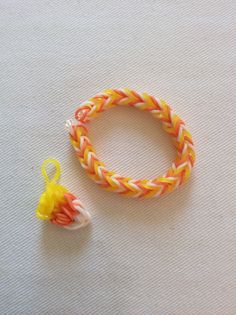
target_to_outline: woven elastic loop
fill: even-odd
[[[82,166],[93,180],[107,190],[116,192],[122,195],[133,197],[150,197],[159,196],[172,191],[186,182],[190,175],[193,166],[195,162],[195,151],[191,135],[182,119],[176,115],[166,102],[146,93],[141,94],[129,89],[110,89],[96,95],[82,104],[75,113],[76,123],[71,123],[69,130],[71,142]],[[88,131],[88,122],[102,112],[115,106],[127,106],[150,112],[153,116],[161,121],[164,129],[172,139],[177,152],[177,157],[164,175],[155,177],[151,179],[133,179],[119,175],[114,172],[107,169],[104,163],[100,161],[92,144],[89,138]]]

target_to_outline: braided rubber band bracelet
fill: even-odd
[[[191,135],[186,128],[184,123],[172,110],[164,100],[159,100],[152,96],[146,93],[140,94],[134,91],[127,89],[117,90],[119,89],[110,89],[96,95],[79,106],[75,113],[75,119],[67,121],[66,126],[70,135],[70,140],[78,158],[82,166],[93,180],[107,190],[113,191],[123,196],[144,198],[157,197],[172,191],[186,182],[189,177],[195,162],[195,152]],[[121,176],[107,169],[104,163],[99,160],[88,136],[88,124],[90,120],[105,110],[118,105],[134,107],[150,112],[153,116],[161,121],[164,129],[171,137],[177,152],[176,158],[165,174],[149,180],[145,179],[138,180]],[[52,223],[63,225],[68,228],[72,224],[74,224],[74,220],[57,221],[51,216],[50,219]],[[51,210],[51,214],[56,213],[58,210]]]

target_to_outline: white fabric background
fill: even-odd
[[[0,101],[1,115],[0,121],[1,143],[0,175],[1,195],[0,205],[1,217],[0,287],[1,293],[0,314],[14,314],[147,315],[236,315],[236,309],[236,119],[235,94],[235,17],[236,12],[235,1],[226,0],[176,1],[166,0],[130,1],[40,0],[1,0],[0,5],[0,47],[1,69]],[[166,99],[187,124],[193,135],[197,150],[197,164],[190,182],[185,186],[168,197],[143,201],[126,199],[100,189],[86,176],[75,157],[64,128],[64,121],[72,116],[79,103],[108,87],[128,87]],[[91,136],[99,155],[111,169],[115,169],[121,174],[139,177],[150,177],[163,173],[175,155],[168,136],[161,130],[160,124],[149,115],[132,109],[117,108],[103,114],[91,124]],[[75,232],[70,232],[36,220],[34,211],[44,186],[40,171],[42,161],[50,156],[59,159],[62,164],[63,173],[61,182],[83,200],[93,217],[92,227]]]

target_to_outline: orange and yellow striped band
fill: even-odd
[[[116,192],[122,195],[132,197],[144,197],[146,198],[159,196],[172,191],[188,180],[195,161],[195,152],[191,135],[185,126],[183,120],[178,117],[164,100],[160,100],[146,93],[140,94],[134,91],[127,89],[110,89],[96,95],[82,104],[75,112],[75,120],[70,120],[66,123],[70,134],[70,139],[82,166],[93,180],[107,190]],[[177,152],[176,158],[165,174],[151,179],[134,179],[121,176],[107,169],[104,163],[99,160],[97,156],[94,148],[88,136],[88,130],[87,125],[90,120],[105,110],[118,105],[135,107],[142,110],[149,111],[153,116],[161,121],[164,129],[171,137]]]

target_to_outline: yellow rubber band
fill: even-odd
[[[36,215],[39,219],[44,220],[50,220],[51,218],[52,212],[55,212],[59,204],[65,201],[64,195],[67,190],[67,189],[57,183],[59,180],[61,173],[61,169],[60,164],[57,160],[53,159],[48,159],[43,162],[42,167],[42,174],[45,180],[46,185],[46,189],[45,190],[42,194],[40,198],[38,206],[36,211]],[[55,167],[55,171],[54,175],[51,180],[47,173],[47,167],[50,163],[51,164]]]
[[[51,183],[55,183],[56,184],[59,180],[61,173],[61,169],[59,161],[55,160],[57,159],[52,159],[50,158],[46,160],[45,160],[42,165],[41,172],[42,170],[42,174],[45,180],[46,185],[47,184]],[[52,179],[50,180],[48,175],[47,172],[47,167],[50,163],[51,164],[55,167],[56,171]]]

